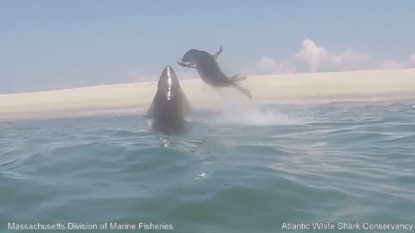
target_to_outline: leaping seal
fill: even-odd
[[[217,62],[217,59],[223,50],[221,46],[218,52],[214,54],[210,54],[205,51],[195,49],[191,49],[185,53],[182,59],[178,63],[180,66],[188,68],[195,68],[203,81],[208,84],[215,87],[227,87],[231,86],[237,89],[242,93],[248,97],[252,98],[249,91],[239,86],[237,82],[244,80],[248,77],[244,76],[239,76],[239,74],[227,77],[221,70]]]
[[[188,129],[188,123],[191,112],[191,108],[188,100],[181,87],[178,79],[174,71],[171,66],[167,65],[164,69],[159,79],[157,91],[150,106],[147,111],[147,117],[152,119],[151,127],[155,130],[167,134],[186,133]]]

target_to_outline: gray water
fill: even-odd
[[[108,227],[94,232],[120,232],[109,228],[111,223],[134,225],[142,230],[146,226],[154,229],[148,232],[198,232],[202,233],[221,232],[231,233],[252,232],[308,232],[316,226],[312,223],[331,223],[335,229],[329,232],[345,232],[342,227],[351,227],[342,223],[355,224],[353,229],[346,232],[408,232],[410,225],[415,223],[415,109],[412,103],[344,103],[313,105],[273,105],[247,111],[226,110],[223,114],[215,112],[197,112],[193,119],[191,132],[185,135],[165,136],[149,131],[147,119],[141,116],[106,117],[46,120],[31,120],[0,123],[0,232],[22,232],[7,227],[49,227],[59,227],[61,232],[89,232],[89,230],[74,230],[78,227]],[[394,230],[386,224],[400,224],[408,230]],[[380,226],[389,227],[385,230],[363,229]],[[156,226],[170,230],[154,230]],[[304,228],[291,231],[285,228]]]

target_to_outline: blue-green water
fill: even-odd
[[[147,232],[196,232],[200,233],[223,232],[230,233],[253,232],[307,232],[311,230],[287,230],[282,228],[290,224],[334,223],[335,231],[344,232],[337,223],[359,223],[361,230],[350,230],[345,232],[410,232],[406,230],[363,230],[364,224],[415,224],[415,109],[412,103],[357,104],[356,103],[322,105],[285,105],[266,106],[264,111],[240,112],[221,116],[216,113],[198,112],[192,121],[192,130],[189,134],[176,136],[162,136],[148,130],[147,120],[141,116],[107,117],[9,122],[0,123],[0,232],[21,232],[7,230],[8,223],[25,224],[62,224],[63,232],[79,232],[67,229],[74,223],[92,224],[119,223],[136,224],[138,229],[140,223],[164,224],[171,230],[139,230]],[[120,232],[108,229],[95,232]],[[39,230],[46,233],[52,230]]]

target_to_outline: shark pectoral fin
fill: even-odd
[[[146,115],[149,119],[150,118],[153,116],[153,102],[147,110]]]
[[[212,55],[212,56],[216,61],[218,57],[221,53],[223,49],[221,45],[220,48],[218,52],[216,54]]]
[[[185,115],[190,118],[192,112],[189,102],[186,100],[184,103],[183,108]]]
[[[248,77],[244,76],[240,76],[239,73],[235,75],[229,77],[230,80],[234,82],[239,82],[244,80]]]
[[[188,114],[184,116],[184,118],[187,122],[191,122],[192,121],[192,117],[191,114]]]
[[[189,64],[183,63],[178,61],[177,63],[181,66],[183,67],[190,68],[195,68],[197,67],[193,64]]]
[[[192,119],[191,114],[192,116],[192,112],[190,104],[187,98],[182,91],[182,94],[183,100],[181,105],[184,117],[186,120],[187,121],[191,121]]]
[[[192,117],[190,105],[187,103],[186,102],[183,106],[183,115],[185,120],[189,122],[192,121]]]

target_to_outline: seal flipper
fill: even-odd
[[[244,76],[239,76],[239,72],[238,74],[233,75],[227,78],[230,78],[228,79],[234,82],[239,82],[244,80],[248,77]]]
[[[196,68],[196,65],[192,64],[188,64],[184,63],[178,61],[177,63],[181,66],[183,67],[190,68]]]
[[[232,83],[232,87],[236,88],[237,89],[243,94],[249,98],[252,98],[252,95],[251,97],[250,91],[247,90],[241,87],[237,84],[236,83]]]
[[[218,52],[215,53],[217,54],[211,55],[216,61],[218,57],[221,53],[223,49],[221,45],[220,48]]]

